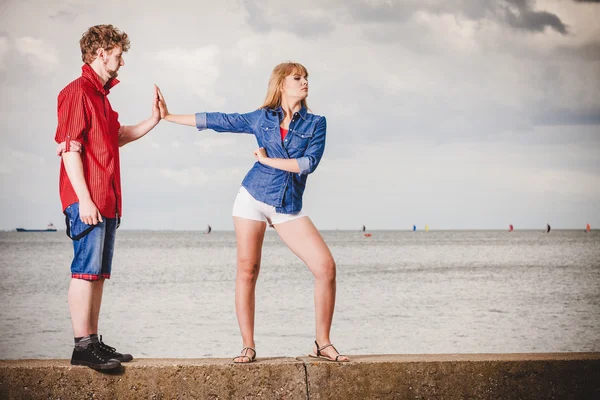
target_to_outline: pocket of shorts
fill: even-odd
[[[77,241],[89,234],[97,225],[89,225],[83,222],[80,217],[79,210],[79,203],[75,203],[65,208],[65,215],[66,233],[68,237],[72,240]]]

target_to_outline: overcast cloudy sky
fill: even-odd
[[[272,66],[287,59],[302,62],[309,70],[310,93],[308,101],[313,112],[328,117],[327,147],[321,166],[309,177],[304,207],[320,229],[358,229],[362,223],[373,229],[402,229],[429,224],[432,229],[505,229],[510,222],[517,228],[542,229],[548,221],[554,228],[600,228],[600,2],[564,0],[409,0],[305,0],[297,2],[246,0],[97,1],[79,0],[0,0],[0,130],[0,229],[40,228],[50,221],[63,228],[58,189],[59,158],[55,156],[56,98],[59,91],[82,72],[78,38],[91,25],[112,23],[130,35],[132,44],[120,74],[121,83],[109,95],[123,125],[134,124],[149,116],[153,83],[159,84],[173,113],[192,113],[200,111],[248,112],[262,104]],[[220,134],[162,122],[146,137],[121,149],[124,202],[123,229],[204,229],[209,222],[217,230],[232,230],[231,207],[241,180],[254,161],[255,139],[248,135]]]

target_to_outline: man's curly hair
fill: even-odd
[[[109,51],[116,47],[121,47],[123,52],[127,52],[130,47],[130,41],[128,35],[112,25],[98,25],[90,27],[82,36],[80,40],[80,45],[83,62],[89,64],[97,57],[96,52],[99,48]]]

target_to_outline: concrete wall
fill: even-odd
[[[600,353],[555,353],[551,354],[497,354],[352,356],[352,363],[334,363],[307,358],[260,358],[258,362],[247,365],[233,365],[230,360],[214,359],[141,359],[125,364],[123,369],[115,373],[100,373],[84,367],[73,367],[65,360],[20,360],[0,361],[0,399],[99,399],[351,399],[377,398],[382,399],[600,399]]]

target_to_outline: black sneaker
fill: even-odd
[[[115,348],[107,345],[102,341],[102,335],[99,336],[99,341],[97,344],[98,347],[106,357],[117,360],[121,362],[128,362],[133,360],[132,354],[124,354],[117,352]]]
[[[100,350],[97,343],[91,343],[85,348],[81,348],[75,347],[72,354],[71,363],[73,365],[84,365],[96,370],[108,370],[118,368],[121,366],[119,361],[108,356]]]

